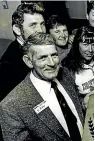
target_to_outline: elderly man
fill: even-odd
[[[81,141],[82,132],[83,118],[80,104],[75,90],[75,86],[73,81],[67,69],[65,68],[61,70],[59,63],[59,60],[56,48],[53,40],[51,36],[43,33],[38,34],[40,35],[30,36],[29,38],[24,46],[24,52],[23,59],[27,66],[32,69],[32,70],[21,83],[17,86],[15,88],[0,104],[0,122],[4,139],[4,141],[59,141]]]
[[[0,61],[0,100],[4,98],[17,84],[23,80],[29,71],[29,68],[23,63],[22,58],[22,47],[25,39],[27,39],[30,35],[38,32],[42,32],[45,33],[46,31],[45,24],[43,16],[44,12],[44,10],[43,6],[41,2],[33,2],[29,3],[24,3],[18,6],[15,12],[13,13],[12,18],[12,26],[13,32],[15,36],[16,40],[11,43],[6,51],[2,57]]]
[[[71,45],[73,41],[73,37],[75,36],[71,35],[73,36],[69,35],[69,34],[66,24],[65,20],[61,19],[58,15],[52,15],[49,19],[47,23],[48,27],[48,29],[54,40],[56,45],[60,61],[61,62],[68,54],[70,50],[72,45]]]

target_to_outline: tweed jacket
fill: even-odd
[[[19,44],[17,40],[14,41],[9,45],[7,49],[3,55],[0,60],[0,102],[11,90],[25,78],[29,71],[29,69],[25,64],[22,59],[23,54],[22,52],[22,48],[20,44]]]
[[[43,99],[37,91],[33,85],[30,79],[29,75],[27,75],[27,77],[16,87],[15,88],[1,103],[0,106],[0,122],[2,130],[4,141],[71,141],[68,135],[58,121],[52,112],[49,108],[50,107],[45,108],[44,110],[37,114],[34,110],[34,106],[35,107],[42,102],[43,102]],[[75,88],[74,83],[72,79],[69,74],[68,70],[66,68],[62,70],[61,70],[58,76],[58,78],[60,82],[63,86],[69,95],[72,99],[78,112],[80,119],[83,125],[83,119],[81,107],[78,99],[77,94],[75,91]],[[61,77],[61,72],[64,75],[62,76]]]

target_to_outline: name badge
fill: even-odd
[[[48,107],[48,105],[46,101],[44,101],[42,102],[33,108],[36,113],[38,114],[46,108]]]

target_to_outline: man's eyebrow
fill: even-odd
[[[38,23],[36,22],[32,22],[34,23],[30,23],[29,26],[36,25]]]
[[[58,55],[58,53],[56,52],[54,53],[50,54],[52,55]]]
[[[39,55],[38,59],[39,57],[39,59],[45,57],[47,57],[47,55]]]
[[[44,23],[45,25],[45,21],[42,21],[41,24],[43,24]]]

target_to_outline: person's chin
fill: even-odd
[[[67,42],[59,42],[58,45],[61,46],[66,46]]]
[[[85,59],[88,61],[92,60],[92,57],[86,57]]]

